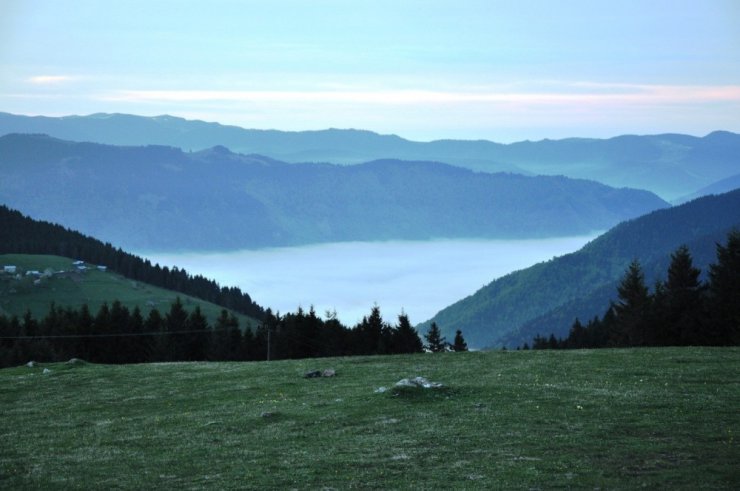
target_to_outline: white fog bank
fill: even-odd
[[[339,319],[348,326],[355,325],[377,302],[385,320],[394,323],[402,310],[408,314],[413,324],[427,320],[443,308],[473,293],[494,279],[516,270],[577,250],[599,234],[584,236],[531,240],[452,240],[331,243],[308,246],[212,253],[164,253],[142,254],[153,262],[186,269],[190,274],[200,274],[227,286],[238,286],[262,306],[283,313],[294,311],[300,306],[307,310],[313,305],[317,313],[323,317],[327,310],[336,310]]]

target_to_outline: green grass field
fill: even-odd
[[[118,366],[62,363],[0,370],[0,489],[634,489],[740,489],[740,349],[673,348],[555,352],[548,351],[430,354],[243,363],[182,363]],[[445,388],[396,391],[391,386],[401,378],[419,375],[444,384]],[[335,368],[337,377],[304,379],[305,370]]]
[[[57,256],[39,255],[9,254],[0,256],[0,270],[3,265],[16,265],[20,271],[36,270],[43,272],[47,269],[55,271],[65,271],[70,273],[41,279],[38,285],[34,284],[35,278],[23,276],[18,281],[12,275],[0,273],[0,314],[21,316],[29,309],[36,318],[43,318],[47,313],[52,302],[58,306],[79,308],[83,303],[87,303],[93,316],[104,302],[110,303],[114,300],[118,300],[131,310],[137,305],[145,317],[152,308],[157,308],[164,316],[178,295],[189,312],[198,305],[213,326],[223,307],[182,294],[128,279],[115,273],[99,271],[93,266],[82,274],[73,273],[72,259]],[[241,326],[245,326],[247,322],[256,327],[257,322],[243,315],[237,315]]]

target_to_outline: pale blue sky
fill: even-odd
[[[144,1],[106,1],[0,0],[0,111],[24,114],[62,115],[119,112],[149,115],[169,114],[255,128],[294,130],[355,127],[422,140],[438,138],[483,138],[497,141],[584,136],[605,137],[628,133],[678,132],[702,135],[717,128],[740,132],[740,0],[666,1],[496,1],[396,0]]]

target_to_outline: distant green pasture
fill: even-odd
[[[58,306],[78,308],[86,302],[93,316],[104,302],[111,304],[113,300],[118,300],[131,310],[138,305],[145,317],[153,307],[165,314],[178,296],[182,299],[184,306],[191,311],[197,304],[209,320],[213,324],[221,311],[222,307],[186,295],[128,279],[118,274],[108,271],[99,271],[95,265],[87,264],[87,269],[83,272],[79,272],[74,268],[72,259],[57,256],[9,254],[0,256],[0,270],[5,265],[16,265],[21,275],[21,280],[15,279],[14,275],[0,272],[0,314],[21,316],[29,309],[36,318],[41,318],[46,315],[52,302]],[[47,269],[63,273],[41,278],[38,284],[34,284],[36,277],[25,276],[25,271],[36,270],[42,273]],[[254,321],[243,315],[238,317],[242,326],[249,322],[256,326]]]

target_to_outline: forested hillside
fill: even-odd
[[[562,175],[599,181],[615,187],[631,187],[650,190],[669,200],[680,198],[738,172],[737,156],[740,151],[740,135],[727,132],[714,132],[702,138],[685,135],[669,134],[643,136],[629,135],[606,139],[571,138],[560,140],[525,141],[505,145],[489,141],[443,140],[428,142],[414,142],[392,135],[381,135],[368,131],[331,129],[320,131],[291,132],[255,130],[166,116],[146,117],[123,114],[100,114],[57,118],[49,117],[31,117],[0,113],[0,135],[11,133],[43,133],[63,139],[121,145],[167,145],[195,151],[223,145],[237,152],[250,154],[255,153],[290,162],[328,162],[344,164],[391,158],[409,160],[439,161],[485,172],[511,172],[527,174]]]
[[[259,306],[238,288],[223,287],[201,276],[191,276],[183,269],[162,267],[92,238],[51,223],[33,220],[0,204],[0,255],[13,264],[1,264],[0,275],[0,367],[21,364],[30,360],[57,361],[79,358],[100,363],[136,363],[157,361],[254,360],[421,352],[423,344],[406,315],[401,312],[395,325],[384,321],[377,306],[354,327],[347,327],[329,314],[326,319],[319,318],[313,309],[281,315]],[[212,310],[213,305],[184,305],[179,297],[169,305],[131,306],[127,284],[112,286],[100,276],[108,276],[112,270],[128,278],[196,297],[224,307],[216,319],[209,321],[206,310]],[[28,290],[37,290],[46,305],[32,309],[30,304],[20,314],[16,305],[6,313],[3,303],[30,297]],[[87,280],[102,291],[82,298],[70,297],[88,291],[79,285]],[[245,324],[227,308],[250,317]],[[162,292],[149,291],[145,296],[162,298]],[[67,258],[74,258],[87,264],[77,265]],[[31,270],[32,266],[45,269],[43,273]],[[101,305],[95,311],[91,305]]]
[[[190,295],[241,313],[255,319],[261,319],[264,314],[263,308],[253,302],[248,294],[235,287],[220,286],[216,282],[198,275],[192,276],[183,269],[163,267],[124,251],[111,245],[56,224],[35,220],[0,204],[0,254],[42,254],[62,256],[96,265],[101,265],[130,279]]]
[[[575,319],[566,337],[536,335],[533,341],[534,349],[570,349],[616,347],[669,346],[740,346],[740,272],[740,228],[730,232],[724,242],[716,244],[716,258],[709,267],[706,280],[702,280],[702,270],[696,267],[689,247],[682,245],[671,254],[670,263],[664,275],[650,288],[641,265],[637,259],[631,262],[616,288],[616,297],[601,317],[597,316],[585,322]]]
[[[715,244],[724,241],[729,231],[740,226],[740,189],[723,195],[705,197],[673,208],[656,211],[639,218],[622,223],[576,252],[512,273],[494,281],[474,294],[444,309],[422,326],[435,321],[448,336],[457,329],[462,329],[472,347],[499,346],[518,346],[530,341],[535,334],[553,333],[557,336],[566,336],[574,318],[589,319],[604,312],[613,296],[617,282],[631,261],[637,259],[644,265],[648,283],[663,275],[671,253],[682,244],[690,245],[697,266],[705,270],[715,255]]]
[[[612,188],[595,182],[557,177],[526,177],[521,175],[480,173],[439,163],[381,160],[355,166],[320,164],[292,165],[263,157],[234,154],[222,146],[194,153],[162,146],[124,147],[63,141],[40,135],[8,135],[0,138],[0,201],[34,217],[54,221],[129,249],[151,251],[239,249],[339,241],[452,238],[536,238],[583,234],[608,228],[621,221],[668,205],[663,200],[646,191]]]

